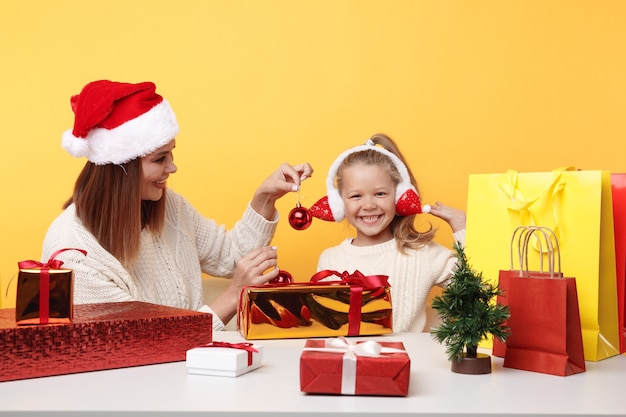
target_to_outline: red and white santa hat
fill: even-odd
[[[327,194],[319,200],[309,209],[313,217],[328,221],[334,221],[339,222],[343,220],[345,216],[345,206],[342,200],[338,189],[335,184],[335,180],[339,167],[347,156],[353,153],[369,150],[373,150],[381,153],[387,156],[395,166],[401,177],[401,181],[396,187],[395,197],[396,209],[396,214],[400,216],[407,216],[422,213],[426,213],[430,211],[430,206],[426,205],[422,208],[419,196],[416,189],[411,183],[407,167],[395,154],[379,146],[376,146],[369,138],[364,145],[357,146],[347,150],[338,156],[331,166],[326,180]]]
[[[75,115],[74,128],[62,134],[62,146],[73,156],[86,158],[97,165],[112,164],[122,164],[139,157],[145,156],[174,139],[179,130],[175,114],[167,101],[157,93],[155,84],[151,82],[127,83],[99,80],[87,84],[80,93],[71,98],[71,106]]]

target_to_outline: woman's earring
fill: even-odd
[[[311,225],[312,221],[312,216],[310,210],[306,208],[301,206],[299,199],[299,194],[297,193],[296,207],[291,210],[288,217],[289,223],[294,229],[299,230],[305,230]]]

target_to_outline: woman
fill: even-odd
[[[173,157],[178,127],[175,115],[167,101],[157,94],[155,85],[150,82],[134,84],[101,80],[87,84],[79,95],[73,96],[71,102],[75,117],[74,128],[64,133],[61,144],[73,156],[86,157],[88,161],[76,181],[72,197],[65,203],[64,210],[51,224],[44,240],[42,258],[47,260],[58,249],[73,248],[86,250],[87,256],[78,251],[65,251],[56,257],[68,268],[73,269],[75,278],[74,299],[76,304],[128,301],[141,301],[214,313],[214,330],[220,330],[236,313],[238,287],[245,285],[260,285],[278,276],[276,247],[268,246],[276,229],[278,218],[274,202],[287,193],[297,191],[301,182],[314,172],[308,163],[292,166],[284,163],[262,183],[253,196],[240,221],[230,230],[203,216],[192,207],[186,199],[166,187],[166,179],[177,170]],[[230,286],[208,306],[204,305],[202,287],[202,273],[232,278]]]

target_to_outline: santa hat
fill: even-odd
[[[99,165],[110,164],[121,164],[150,153],[174,139],[179,130],[175,115],[168,102],[156,92],[156,85],[151,82],[143,82],[135,84],[101,80],[88,83],[80,93],[71,98],[71,106],[75,115],[74,128],[65,132],[62,136],[62,146],[74,157],[86,157],[89,161]]]
[[[401,178],[400,182],[396,187],[395,197],[396,209],[396,214],[402,216],[406,216],[430,211],[430,206],[426,205],[422,208],[419,196],[416,189],[411,183],[407,167],[395,154],[381,147],[377,146],[369,139],[366,144],[354,147],[345,151],[339,155],[330,167],[326,182],[327,188],[327,195],[316,202],[310,209],[312,216],[323,220],[341,222],[345,216],[345,206],[341,198],[339,191],[335,185],[335,177],[340,166],[346,157],[353,153],[371,150],[384,154],[392,161],[399,173]]]

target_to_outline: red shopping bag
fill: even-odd
[[[614,225],[616,260],[617,293],[618,299],[618,315],[620,338],[619,337],[620,349],[620,353],[626,353],[626,253],[626,174],[611,174],[611,179],[613,202]]]
[[[508,295],[510,278],[531,277],[538,277],[553,278],[556,276],[562,276],[560,269],[560,256],[555,259],[556,253],[552,250],[548,250],[547,239],[557,239],[550,229],[546,229],[534,226],[519,226],[513,232],[510,245],[510,270],[500,270],[498,278],[498,287],[501,292],[496,299],[496,303],[509,306]],[[539,247],[537,258],[532,265],[538,264],[538,270],[532,270],[530,266],[528,254],[530,245],[534,242],[530,239],[536,229],[542,235],[535,235],[536,238],[540,237],[535,246]],[[500,340],[494,337],[492,347],[492,356],[504,357],[506,350],[506,343]],[[515,267],[514,254],[516,247],[517,249],[518,268]],[[547,263],[546,270],[544,270],[544,257]],[[555,264],[557,268],[555,271]]]
[[[585,364],[575,278],[526,278],[512,277],[509,283],[509,307],[511,314],[508,324],[511,330],[507,343],[503,366],[513,368],[556,375],[565,376],[585,371]]]
[[[575,278],[563,277],[559,268],[555,271],[553,265],[549,269],[555,273],[548,275],[509,276],[507,298],[510,315],[508,323],[511,332],[506,342],[503,366],[506,367],[561,376],[566,376],[586,371],[577,289]],[[543,232],[545,238],[544,243],[549,261],[553,262],[558,258],[560,263],[558,243],[549,229],[541,227],[531,227],[527,232],[523,249],[526,255],[531,244],[527,237]],[[543,247],[538,249],[543,257]]]

